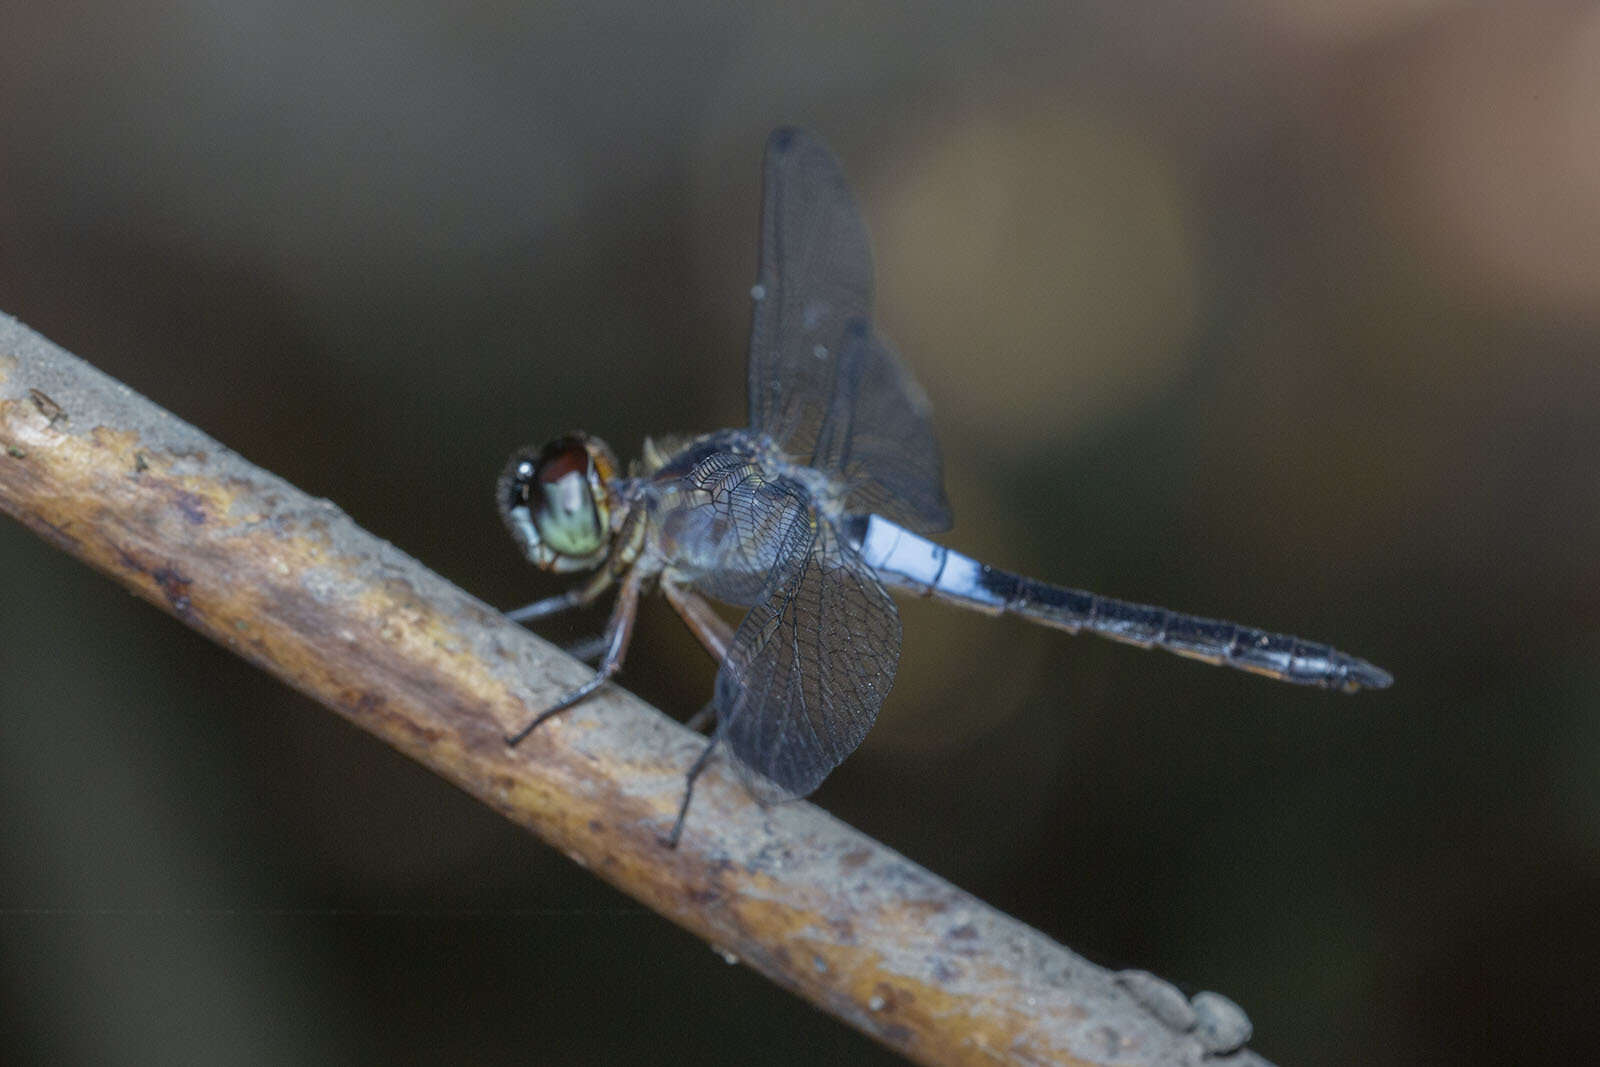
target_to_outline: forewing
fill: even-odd
[[[752,793],[769,802],[807,795],[862,742],[893,682],[901,644],[901,626],[894,604],[872,572],[831,527],[812,512],[807,537],[797,538],[792,551],[775,566],[767,595],[741,622],[716,682],[717,735],[742,768]]]
[[[876,511],[918,532],[935,532],[950,525],[926,396],[872,328],[873,271],[869,240],[838,163],[826,147],[802,131],[782,128],[769,138],[765,157],[760,266],[755,288],[748,375],[751,428],[773,441],[788,460],[840,473],[858,500],[847,499],[847,511]]]

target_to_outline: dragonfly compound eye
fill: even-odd
[[[500,478],[497,498],[502,517],[525,557],[542,568],[558,571],[573,571],[591,568],[605,558],[610,540],[608,481],[617,469],[609,449],[602,442],[577,432],[557,439],[538,451],[522,450],[512,456]]]
[[[559,555],[571,557],[588,557],[604,547],[605,532],[596,492],[602,488],[588,450],[581,440],[563,437],[545,448],[535,468],[533,481],[528,490],[534,524],[543,542]]]

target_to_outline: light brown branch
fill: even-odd
[[[695,735],[613,686],[547,725],[516,750],[506,747],[503,735],[584,677],[587,670],[353,523],[335,505],[305,495],[5,316],[0,314],[0,508],[42,536],[441,774],[638,900],[890,1047],[927,1064],[1052,1063],[1182,1064],[1203,1059],[1202,1028],[1189,1029],[1188,1003],[1168,987],[1122,981],[803,802],[762,810],[717,764],[704,776],[681,848],[667,851],[657,840],[673,822],[685,771],[703,743]],[[1208,1062],[1262,1063],[1245,1051]]]

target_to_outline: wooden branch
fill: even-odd
[[[681,848],[671,852],[658,842],[674,818],[683,778],[704,741],[620,689],[609,687],[510,750],[503,735],[587,675],[583,667],[353,523],[334,504],[306,496],[6,316],[0,314],[0,508],[42,536],[444,776],[651,908],[888,1046],[926,1064],[1178,1064],[1207,1062],[1261,1064],[1249,1051],[1218,1055],[1242,1039],[1221,998],[1188,1000],[1157,978],[1102,970],[803,802],[762,810],[716,762],[701,781]]]

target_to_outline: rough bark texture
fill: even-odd
[[[675,815],[685,771],[703,743],[695,735],[614,686],[560,717],[513,751],[503,735],[587,674],[584,668],[354,524],[335,505],[300,492],[5,316],[0,314],[0,508],[48,540],[441,774],[649,907],[892,1048],[923,1063],[1259,1064],[1249,1051],[1207,1058],[1205,1032],[1180,996],[1155,979],[1120,980],[805,803],[762,809],[716,764],[703,778],[681,848],[671,852],[658,842]]]

